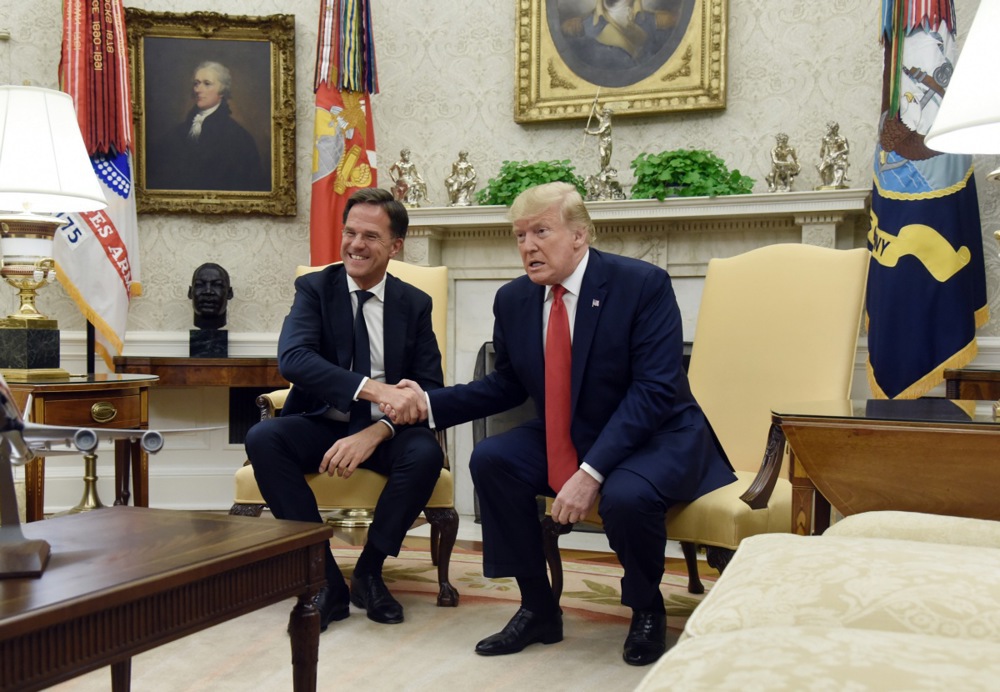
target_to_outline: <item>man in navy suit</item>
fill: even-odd
[[[323,632],[330,622],[348,617],[350,602],[366,610],[370,620],[390,624],[403,621],[403,607],[391,596],[381,576],[386,556],[398,554],[405,534],[429,499],[443,466],[443,452],[427,424],[413,425],[427,405],[410,390],[392,386],[406,377],[429,389],[443,386],[441,357],[431,323],[432,300],[426,293],[386,273],[389,259],[401,252],[409,221],[406,209],[385,190],[373,188],[356,191],[346,205],[341,252],[343,263],[297,278],[294,302],[283,326],[278,343],[279,371],[293,385],[280,417],[259,422],[249,430],[245,445],[262,495],[276,518],[320,522],[319,508],[303,474],[318,473],[348,477],[361,466],[389,477],[376,506],[368,538],[352,576],[350,592],[331,552],[326,557],[327,584],[316,597]],[[377,408],[384,402],[403,413],[390,423]],[[369,346],[358,346],[355,338],[363,331]]]
[[[561,524],[581,521],[598,499],[607,536],[624,569],[622,602],[634,610],[622,657],[628,664],[644,665],[655,661],[665,650],[666,615],[659,587],[664,568],[665,513],[672,504],[691,500],[735,480],[732,469],[691,392],[683,366],[681,318],[667,272],[646,262],[590,249],[593,225],[578,190],[565,183],[548,183],[523,192],[510,207],[514,233],[527,274],[498,289],[494,305],[495,370],[480,381],[427,392],[431,425],[441,428],[493,415],[533,398],[539,417],[507,432],[483,440],[472,452],[471,471],[478,494],[482,519],[485,574],[490,577],[515,577],[522,594],[521,607],[503,630],[477,643],[476,652],[487,656],[514,653],[535,642],[554,643],[563,639],[561,612],[548,583],[535,496],[555,496],[551,516]],[[550,323],[558,312],[568,317],[571,363],[566,366],[571,390],[564,403],[571,467],[562,477],[552,480],[548,468],[556,441],[547,406],[560,392],[547,390],[547,343],[554,339]]]

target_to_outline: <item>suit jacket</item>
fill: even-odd
[[[618,467],[626,468],[649,480],[666,498],[686,502],[735,480],[732,469],[707,420],[691,393],[682,363],[683,343],[680,314],[667,272],[648,263],[591,249],[577,305],[572,348],[572,405],[571,436],[581,462],[586,462],[605,477]],[[482,380],[428,393],[436,426],[443,427],[492,415],[521,404],[529,395],[534,401],[540,421],[544,420],[544,354],[542,334],[542,308],[545,288],[523,276],[502,287],[495,297],[493,342],[496,353],[496,369]]]
[[[302,276],[295,280],[296,293],[290,312],[285,319],[278,343],[278,363],[281,374],[294,385],[286,400],[282,415],[303,414],[319,416],[332,407],[348,413],[363,376],[351,370],[354,319],[344,266],[337,264]],[[441,357],[431,323],[432,300],[427,294],[391,275],[387,275],[383,321],[386,382],[393,385],[403,378],[415,380],[426,390],[443,386]]]

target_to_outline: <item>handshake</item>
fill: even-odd
[[[426,395],[420,386],[412,380],[404,379],[394,386],[386,385],[381,389],[379,397],[379,408],[394,424],[411,424],[428,420],[428,408]]]

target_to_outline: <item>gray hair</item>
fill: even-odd
[[[230,97],[232,78],[229,69],[220,63],[213,61],[204,61],[196,67],[195,72],[204,69],[210,70],[216,74],[220,84],[220,96],[226,97]]]
[[[562,220],[572,229],[582,228],[586,230],[589,241],[593,242],[595,238],[595,228],[583,199],[576,187],[566,182],[556,181],[535,186],[521,192],[510,206],[509,219],[514,222],[524,218],[541,214],[555,204],[559,205]]]

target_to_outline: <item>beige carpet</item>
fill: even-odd
[[[458,608],[436,608],[436,571],[425,552],[408,550],[387,562],[384,574],[391,590],[405,608],[404,624],[383,626],[368,620],[362,611],[352,606],[351,618],[334,624],[321,636],[318,690],[402,690],[448,692],[479,690],[632,690],[647,671],[623,664],[620,652],[631,612],[619,604],[621,568],[578,562],[565,562],[566,586],[563,601],[565,641],[554,645],[534,645],[513,656],[481,657],[472,652],[476,641],[500,629],[515,611],[519,597],[512,581],[484,579],[479,554],[455,552],[450,577],[462,596]],[[285,628],[294,601],[290,600],[203,631],[133,658],[131,688],[137,692],[256,690],[291,690],[290,650]],[[687,595],[685,576],[666,574],[661,589],[668,607],[669,643],[675,641],[686,617],[701,598]],[[65,692],[104,692],[110,688],[110,670],[105,668],[52,688]],[[334,550],[344,567],[352,565],[357,549],[341,548]]]

